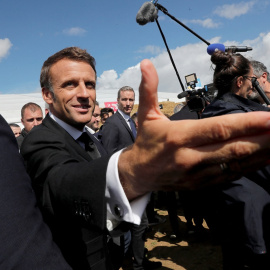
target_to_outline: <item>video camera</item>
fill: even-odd
[[[210,103],[216,97],[217,93],[217,88],[216,90],[213,84],[213,83],[205,85],[203,88],[195,89],[196,85],[197,81],[198,83],[197,77],[195,73],[185,76],[187,88],[192,90],[187,90],[179,94],[178,97],[180,99],[186,97],[188,106],[190,111],[194,111],[199,112],[203,110],[207,104],[205,103]]]

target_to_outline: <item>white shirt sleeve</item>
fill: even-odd
[[[110,231],[114,229],[120,222],[124,221],[135,224],[139,225],[141,221],[141,217],[150,198],[151,193],[149,193],[130,202],[129,202],[127,198],[120,182],[118,170],[118,162],[122,149],[112,155],[109,161],[106,176],[106,190],[105,195],[107,206],[107,229]]]

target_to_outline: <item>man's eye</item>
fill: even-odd
[[[71,81],[67,82],[66,82],[64,86],[66,87],[73,86],[75,84]]]
[[[95,83],[91,82],[86,82],[85,84],[87,88],[95,89]]]

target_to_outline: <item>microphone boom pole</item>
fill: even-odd
[[[168,16],[179,24],[198,38],[209,46],[210,44],[209,42],[204,39],[188,27],[184,24],[178,20],[173,16],[170,14],[169,13],[167,9],[161,5],[157,3],[154,5],[166,15]]]
[[[173,16],[170,14],[169,13],[167,9],[161,5],[157,3],[157,1],[153,4],[166,15],[168,16],[186,29],[197,37],[209,46],[210,44],[209,42],[204,39],[184,24],[178,20]],[[160,25],[158,21],[158,18],[155,19],[156,22],[162,37],[166,47],[172,64],[176,73],[178,79],[180,83],[181,87],[184,93],[186,91],[180,77],[178,72],[171,54],[169,49],[164,35],[161,29]]]
[[[182,90],[185,91],[185,89],[180,77],[175,64],[171,54],[170,50],[168,46],[164,35],[161,28],[159,23],[158,20],[159,19],[155,19],[156,22],[162,37],[164,42],[167,49],[167,51],[169,55],[170,59],[175,71],[178,79],[180,83]]]

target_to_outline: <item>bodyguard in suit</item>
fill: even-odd
[[[130,115],[134,105],[135,99],[135,94],[133,88],[128,86],[123,86],[125,87],[120,88],[117,95],[118,109],[116,113],[107,119],[102,130],[102,135],[101,140],[104,146],[108,153],[113,153],[130,145],[134,143],[136,136],[137,132],[136,130],[134,121],[131,119]]]
[[[205,185],[204,178],[208,177],[207,185],[214,177],[215,183],[235,179],[238,171],[265,165],[261,158],[270,158],[268,147],[270,139],[266,133],[270,128],[267,124],[270,120],[268,114],[257,114],[241,116],[226,116],[213,119],[199,120],[203,123],[195,123],[191,121],[170,122],[158,109],[157,94],[158,77],[152,63],[146,59],[141,63],[142,79],[140,90],[139,129],[135,143],[127,149],[108,156],[103,156],[89,134],[85,132],[85,125],[91,120],[96,96],[96,75],[94,58],[85,51],[76,47],[70,47],[62,50],[48,58],[43,65],[40,78],[43,98],[49,105],[50,112],[39,126],[34,127],[22,143],[21,152],[25,160],[44,219],[51,229],[53,237],[64,257],[73,269],[110,269],[110,262],[107,255],[107,230],[111,232],[122,221],[138,224],[147,202],[149,191],[167,188],[198,188]],[[220,164],[225,162],[229,170],[222,172]],[[169,137],[178,129],[183,132],[176,137]],[[216,120],[221,128],[216,128]],[[189,182],[184,181],[189,174]]]
[[[37,269],[44,270],[48,269],[59,270],[71,270],[70,266],[66,263],[59,249],[53,241],[51,233],[48,227],[44,222],[40,210],[37,208],[35,195],[31,186],[31,181],[26,172],[22,158],[19,152],[16,140],[10,128],[4,119],[0,114],[0,191],[0,203],[1,207],[0,214],[0,269],[10,270]]]

